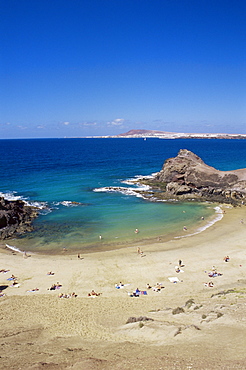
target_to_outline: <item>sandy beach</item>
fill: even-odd
[[[165,242],[159,239],[154,243],[108,251],[77,255],[64,251],[63,255],[46,256],[36,254],[26,255],[6,249],[3,241],[0,256],[0,274],[2,293],[0,298],[1,310],[1,345],[0,368],[5,369],[184,369],[239,369],[246,368],[246,315],[246,255],[245,251],[246,229],[246,207],[232,208],[226,207],[223,219],[199,234]],[[137,288],[141,291],[138,297],[133,294]],[[87,296],[92,291],[102,294]],[[230,256],[228,262],[223,261],[226,255]],[[60,286],[59,289],[49,290],[53,286]],[[138,253],[139,246],[143,253]],[[13,274],[15,279],[9,280]],[[181,271],[177,273],[177,266]]]

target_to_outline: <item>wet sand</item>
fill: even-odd
[[[245,317],[246,299],[246,255],[245,251],[246,229],[246,207],[234,209],[227,209],[223,219],[201,233],[190,237],[165,241],[159,240],[155,243],[125,247],[115,250],[76,255],[65,251],[59,256],[31,254],[29,257],[2,247],[0,255],[0,269],[10,270],[0,274],[0,282],[5,296],[0,298],[1,310],[1,368],[10,369],[201,369],[239,369],[246,368],[246,321]],[[148,293],[132,298],[129,294],[137,288]],[[159,292],[146,288],[146,283],[153,287],[158,282],[162,287]],[[19,287],[11,286],[13,281],[7,280],[12,274],[16,276]],[[150,319],[126,324],[129,317]],[[59,298],[59,294],[67,294],[76,292],[77,297]],[[213,269],[222,274],[215,277],[207,276]],[[175,268],[182,259],[182,272],[176,273]],[[91,290],[102,294],[98,296],[87,296]],[[51,285],[60,283],[60,289],[50,290]],[[174,283],[170,282],[169,278],[178,278],[180,282]],[[116,289],[115,284],[121,283],[125,285],[120,289]],[[213,281],[213,287],[208,287],[203,284]],[[136,253],[138,246],[143,250],[143,254]],[[223,260],[227,254],[230,258],[229,263]],[[55,275],[46,275],[51,271]]]

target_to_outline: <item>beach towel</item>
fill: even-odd
[[[175,283],[179,282],[180,280],[176,277],[170,277],[168,278],[170,282]]]

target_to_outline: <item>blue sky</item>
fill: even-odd
[[[51,0],[0,0],[0,138],[65,137],[100,135],[115,135],[133,129],[148,129],[177,132],[207,132],[246,133],[246,0]]]

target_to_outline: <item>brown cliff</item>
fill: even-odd
[[[242,169],[231,171],[220,171],[212,167],[205,164],[202,159],[192,152],[185,149],[181,149],[176,158],[171,158],[166,160],[161,171],[156,175],[152,182],[152,186],[156,188],[164,189],[164,194],[161,196],[165,198],[190,199],[207,200],[212,201],[225,202],[235,204],[243,203],[246,198],[246,169]]]

